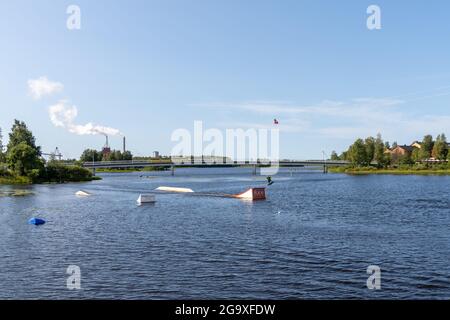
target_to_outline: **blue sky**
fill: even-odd
[[[109,1],[3,0],[0,4],[0,127],[8,132],[15,117],[27,122],[45,151],[52,151],[57,145],[66,157],[78,157],[84,148],[101,148],[104,142],[102,135],[79,135],[55,124],[50,118],[49,108],[64,102],[66,106],[76,106],[78,113],[74,121],[80,125],[91,124],[115,128],[126,135],[129,149],[136,155],[150,155],[155,149],[168,154],[174,145],[170,140],[171,133],[178,128],[193,129],[194,120],[203,120],[205,128],[270,127],[274,118],[280,120],[281,158],[322,158],[322,151],[343,151],[355,138],[382,133],[387,140],[409,143],[428,133],[436,135],[450,128],[450,51],[448,14],[450,5],[448,1],[337,1],[200,0],[196,1]],[[28,81],[43,77],[64,87],[37,100],[29,92]],[[372,4],[380,6],[382,14],[382,30],[369,31],[366,26],[367,7]],[[81,30],[70,31],[66,27],[66,8],[74,3],[81,8]],[[112,147],[121,148],[120,137],[110,137]]]

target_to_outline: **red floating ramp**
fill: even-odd
[[[266,199],[265,188],[252,188],[240,194],[233,196],[236,198],[248,200],[264,200]]]

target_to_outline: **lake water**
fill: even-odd
[[[450,177],[428,176],[352,176],[295,170],[284,170],[274,178],[275,183],[267,189],[267,201],[249,202],[235,199],[167,194],[157,195],[157,204],[137,207],[136,200],[140,193],[150,191],[161,185],[187,187],[199,191],[234,193],[245,191],[248,187],[265,185],[265,177],[251,175],[251,169],[211,169],[178,169],[174,178],[168,172],[148,173],[102,174],[103,180],[90,183],[21,187],[34,193],[23,197],[0,197],[0,298],[21,298],[78,299],[95,298],[128,299],[305,299],[338,299],[347,298],[378,299],[450,299]],[[369,290],[366,285],[368,265],[378,265],[381,269],[381,290]],[[78,265],[81,270],[81,290],[69,290],[66,286],[68,265]],[[48,223],[38,227],[26,224],[30,217],[42,217]],[[80,189],[91,192],[93,197],[79,198],[73,194]],[[18,187],[0,186],[0,193],[13,189]]]

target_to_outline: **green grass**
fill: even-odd
[[[329,173],[342,173],[352,175],[368,175],[372,174],[395,175],[450,175],[450,169],[434,168],[418,168],[412,167],[407,169],[405,168],[395,168],[379,169],[371,167],[369,168],[360,168],[338,167],[329,168]]]
[[[39,175],[33,178],[29,176],[20,176],[9,170],[3,166],[0,166],[0,185],[20,185],[61,183],[74,182],[89,182],[95,180],[101,180],[102,178],[97,176],[93,176],[88,170],[80,167],[75,167],[59,165],[50,165],[46,167],[45,171],[41,171]]]
[[[88,182],[94,181],[97,180],[102,180],[102,178],[98,176],[93,176],[91,177],[81,177],[67,178],[67,177],[60,182],[57,178],[56,178],[49,180],[41,180],[34,182],[37,184],[52,184],[69,183]]]
[[[31,179],[27,177],[15,176],[0,176],[0,184],[9,185],[25,185],[32,184],[32,183]]]
[[[21,176],[15,177],[6,177],[0,176],[0,185],[28,185],[33,184],[33,182],[30,178]],[[88,182],[98,180],[102,180],[102,178],[97,176],[93,176],[92,178],[85,178],[75,179],[70,181],[68,180],[64,181],[64,183],[75,182]],[[58,183],[57,181],[41,181],[37,183],[39,184]]]

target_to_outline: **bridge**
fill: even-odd
[[[349,161],[322,160],[282,160],[278,162],[262,161],[199,161],[173,161],[169,160],[165,161],[155,160],[130,160],[128,161],[116,161],[84,162],[83,167],[91,169],[95,172],[96,169],[113,169],[136,168],[155,167],[170,168],[173,176],[176,167],[196,167],[200,168],[209,167],[253,167],[253,173],[256,174],[257,168],[273,166],[286,167],[323,167],[324,173],[328,172],[328,167],[341,166],[345,166],[349,164]]]

